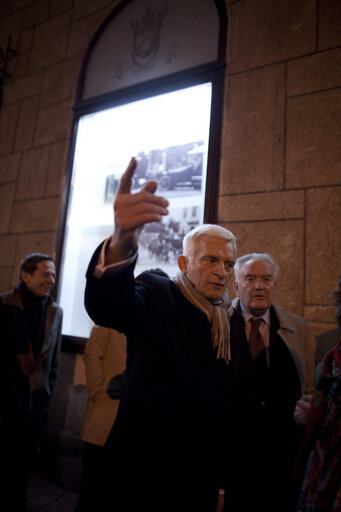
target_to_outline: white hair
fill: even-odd
[[[190,232],[186,234],[183,240],[183,254],[187,256],[191,255],[195,249],[201,237],[206,236],[226,240],[227,243],[231,243],[233,246],[235,251],[237,250],[236,245],[236,238],[231,231],[218,225],[212,224],[204,224],[194,228]]]
[[[240,277],[241,270],[248,262],[253,261],[260,261],[258,260],[264,261],[269,264],[272,269],[273,276],[275,281],[277,277],[279,272],[279,268],[276,263],[272,255],[268,253],[252,253],[241,256],[237,259],[234,266],[235,279],[238,281]]]

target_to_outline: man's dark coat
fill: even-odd
[[[292,512],[293,488],[292,476],[294,457],[301,439],[301,435],[293,417],[296,401],[301,396],[301,386],[294,360],[288,348],[278,333],[280,325],[273,307],[270,308],[270,325],[269,369],[267,367],[265,352],[257,362],[252,361],[246,338],[244,320],[239,305],[230,318],[231,338],[232,346],[239,345],[238,358],[239,356],[238,370],[235,374],[229,402],[229,420],[226,433],[227,443],[222,469],[225,473],[225,510],[229,512],[237,512],[241,510],[271,512]]]
[[[30,336],[20,292],[16,289],[0,295],[1,332],[0,347],[0,446],[1,450],[0,471],[5,476],[0,483],[0,510],[11,512],[15,510],[25,510],[26,490],[30,463],[36,453],[40,431],[45,420],[57,377],[61,340],[62,309],[49,298],[47,306],[44,340],[39,354],[34,359]]]
[[[232,362],[228,367],[223,360],[217,360],[212,345],[211,331],[207,316],[186,299],[172,280],[145,271],[134,280],[134,265],[125,268],[100,278],[92,277],[98,254],[97,250],[88,270],[85,298],[86,309],[95,323],[123,332],[127,337],[127,380],[125,393],[122,398],[116,420],[105,447],[113,462],[129,461],[130,467],[141,466],[156,479],[160,477],[166,486],[170,478],[164,475],[171,473],[170,481],[173,486],[181,485],[181,474],[186,474],[186,494],[202,495],[203,489],[198,474],[207,475],[207,480],[216,469],[215,458],[226,440],[225,431],[225,415],[229,389],[228,380],[232,374],[234,351],[232,346]]]

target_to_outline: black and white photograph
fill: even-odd
[[[162,268],[169,276],[174,276],[177,270],[177,260],[182,250],[182,240],[185,234],[203,221],[205,201],[208,145],[211,101],[211,84],[202,84],[174,92],[156,96],[85,116],[79,121],[73,171],[70,206],[67,219],[60,301],[65,312],[64,321],[64,333],[73,336],[88,337],[92,325],[83,305],[82,294],[85,284],[86,266],[93,249],[112,234],[113,206],[120,179],[132,156],[136,157],[137,165],[132,181],[131,193],[138,193],[145,183],[152,180],[157,182],[157,194],[169,200],[169,215],[161,222],[146,225],[141,232],[138,257],[135,270],[136,275],[149,268]]]

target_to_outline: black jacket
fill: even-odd
[[[125,393],[121,400],[118,414],[107,444],[114,453],[126,457],[140,457],[152,463],[159,461],[193,463],[216,455],[224,435],[225,407],[229,388],[227,381],[231,372],[223,360],[217,360],[212,346],[210,325],[206,316],[186,299],[172,280],[145,271],[134,280],[134,265],[101,278],[92,277],[98,254],[98,250],[94,256],[87,274],[87,285],[85,295],[85,305],[89,315],[95,323],[123,332],[127,337],[127,379]]]

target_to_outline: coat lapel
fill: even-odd
[[[45,352],[46,351],[48,347],[48,343],[47,343],[51,329],[52,329],[58,309],[51,300],[48,304],[47,309],[45,327],[44,338],[41,353]]]

